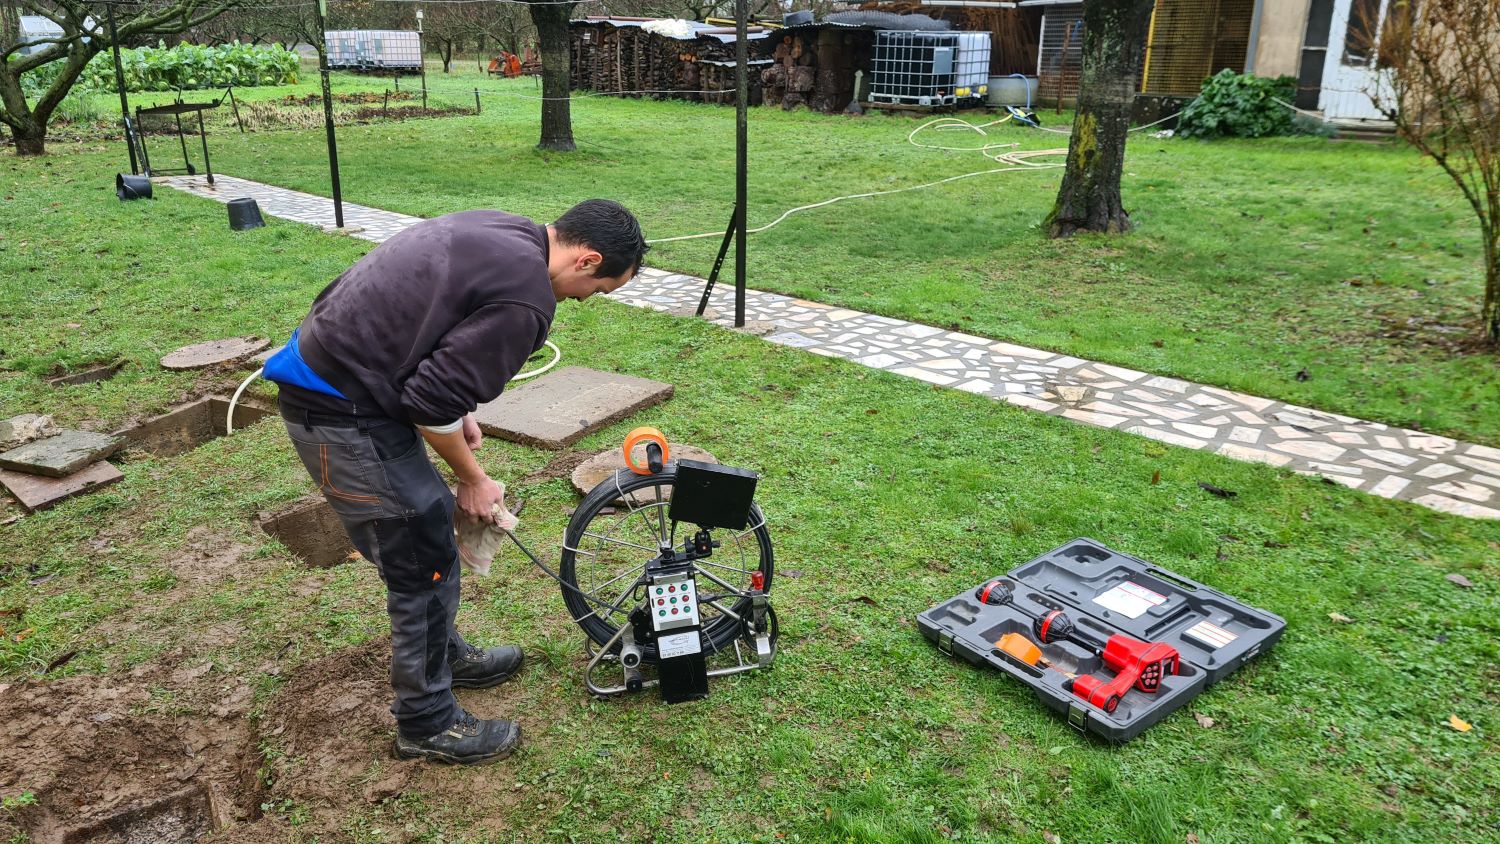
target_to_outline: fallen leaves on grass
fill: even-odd
[[[1336,622],[1346,624],[1353,623],[1355,620],[1341,613],[1335,612],[1330,612],[1327,617]]]
[[[1200,727],[1207,729],[1213,727],[1216,723],[1214,719],[1201,713],[1194,713],[1193,717]]]
[[[1049,830],[1044,830],[1042,836],[1046,844],[1061,844],[1061,838],[1055,833]]]
[[[1472,725],[1455,714],[1451,714],[1448,721],[1449,726],[1456,731],[1463,732],[1468,732],[1472,730]]]
[[[1155,486],[1159,484],[1161,479],[1161,474],[1160,470],[1156,470],[1153,474],[1151,480],[1151,485]]]
[[[1454,573],[1445,576],[1447,581],[1464,588],[1473,588],[1473,583],[1462,574]]]

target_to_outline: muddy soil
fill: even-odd
[[[15,797],[30,792],[35,802],[0,819],[0,832],[26,832],[34,844],[158,841],[168,844],[192,841],[213,828],[257,818],[262,799],[258,776],[259,759],[248,716],[253,692],[249,685],[215,671],[211,663],[179,650],[118,676],[78,676],[57,680],[28,680],[0,690],[0,709],[6,713],[0,728],[0,793]]]

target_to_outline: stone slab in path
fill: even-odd
[[[210,341],[180,348],[162,358],[160,362],[162,367],[171,370],[193,370],[236,361],[250,356],[268,347],[271,343],[268,339],[251,336]]]
[[[88,465],[103,460],[115,452],[124,443],[121,438],[92,432],[65,430],[58,435],[24,444],[0,454],[0,467],[34,475],[63,478],[74,473]]]
[[[71,497],[109,485],[120,480],[124,475],[110,463],[102,461],[64,478],[51,478],[0,469],[0,482],[30,513],[47,509]]]
[[[513,442],[549,449],[561,449],[595,431],[612,424],[640,410],[664,402],[673,395],[673,385],[642,378],[578,367],[565,367],[508,390],[497,399],[477,408],[475,415],[483,433]]]

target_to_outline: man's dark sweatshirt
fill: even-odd
[[[316,412],[388,417],[406,423],[437,426],[454,422],[497,395],[546,339],[557,306],[548,275],[549,246],[546,228],[525,218],[496,211],[468,211],[419,222],[377,247],[334,281],[317,297],[299,332],[299,348],[304,361],[349,400],[289,385],[281,387],[281,401],[292,407]]]

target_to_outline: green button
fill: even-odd
[[[670,600],[670,603],[675,604],[677,603],[677,598],[673,596]]]
[[[660,586],[656,590],[657,595],[663,594],[663,590]]]
[[[665,616],[666,614],[666,609],[665,611],[664,609],[659,611],[659,615],[661,616]]]

